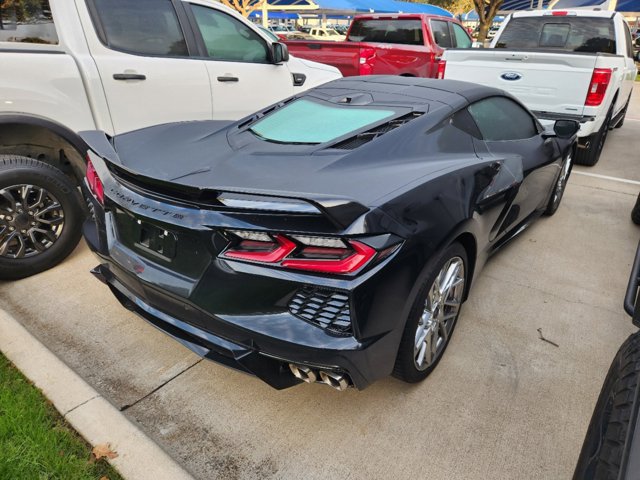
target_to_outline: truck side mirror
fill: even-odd
[[[572,120],[557,120],[554,125],[553,129],[555,133],[558,138],[566,139],[570,138],[576,134],[579,130],[580,126],[579,122]]]
[[[289,54],[287,46],[284,43],[276,42],[271,45],[271,57],[272,63],[277,64],[281,64],[289,60]]]

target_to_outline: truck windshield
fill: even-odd
[[[300,144],[318,144],[330,141],[395,115],[396,111],[392,109],[349,106],[341,106],[304,99],[299,99],[291,103],[258,121],[251,127],[251,131],[263,139],[279,143]]]
[[[360,42],[370,42],[399,44],[418,45],[424,45],[422,26],[421,20],[417,19],[371,19],[369,20],[355,20],[352,25],[348,38],[349,41]]]
[[[540,49],[561,50],[573,52],[600,53],[616,54],[616,45],[613,20],[609,18],[564,16],[544,16],[542,17],[521,17],[510,20],[498,40],[495,48],[522,49]]]

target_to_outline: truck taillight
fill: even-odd
[[[91,191],[100,203],[102,205],[104,205],[104,189],[103,184],[96,171],[90,159],[87,156],[87,160],[86,177],[87,183]]]
[[[369,75],[373,74],[373,66],[376,53],[375,49],[371,48],[363,48],[360,50],[359,61],[359,75]]]
[[[611,69],[596,68],[593,72],[590,83],[585,102],[585,106],[599,106],[603,101],[609,84],[611,79],[612,71]]]
[[[444,60],[440,60],[437,65],[437,69],[436,78],[439,79],[444,79],[446,67],[446,61]]]
[[[378,254],[377,250],[357,240],[349,239],[294,235],[286,236],[282,234],[229,230],[227,234],[231,241],[229,247],[221,254],[222,258],[265,264],[277,267],[313,272],[336,274],[348,274],[355,273],[374,259]],[[388,252],[383,251],[378,257],[382,260]]]

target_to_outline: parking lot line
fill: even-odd
[[[640,181],[638,181],[627,179],[592,173],[580,171],[574,171],[573,173],[575,174],[587,176],[602,179],[623,183],[636,185],[640,185]]]

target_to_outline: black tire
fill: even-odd
[[[82,199],[78,190],[67,176],[59,170],[45,163],[25,157],[10,155],[0,155],[0,228],[0,280],[13,280],[33,275],[53,267],[65,259],[75,248],[81,237],[81,229],[84,218]],[[22,186],[31,186],[29,190],[22,190]],[[23,199],[20,195],[27,195],[27,200]]]
[[[565,158],[564,162],[562,163],[560,172],[555,182],[546,208],[543,215],[550,216],[555,214],[558,209],[561,202],[572,170],[573,162],[573,150],[570,150],[569,154]]]
[[[586,166],[594,166],[599,160],[610,129],[611,120],[613,109],[613,104],[612,104],[599,131],[589,137],[590,145],[588,149],[578,149],[575,156],[575,163]]]
[[[428,295],[442,269],[450,260],[458,258],[462,260],[464,268],[463,278],[464,282],[461,286],[463,292],[461,301],[464,297],[464,289],[467,285],[469,268],[466,251],[460,243],[453,243],[433,259],[429,263],[428,269],[410,312],[400,344],[393,372],[393,376],[408,383],[416,383],[425,379],[435,368],[444,354],[452,335],[461,309],[459,304],[455,317],[451,319],[451,325],[447,323],[448,333],[441,350],[429,366],[421,370],[416,366],[415,349],[417,330],[423,314]]]
[[[574,480],[615,480],[624,477],[633,434],[638,416],[640,380],[640,331],[627,339],[618,352],[609,370],[592,416],[574,475]]]
[[[634,207],[631,213],[631,218],[634,223],[638,225],[640,225],[640,194],[637,199]]]

